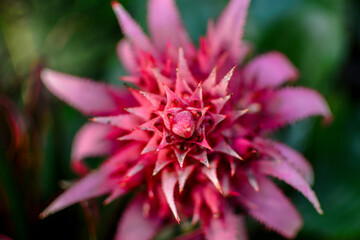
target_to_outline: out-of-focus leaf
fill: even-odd
[[[293,0],[289,1],[277,0],[273,11],[271,7],[265,8],[266,4],[264,0],[258,0],[253,2],[253,6],[249,21],[255,30],[250,30],[250,39],[257,43],[256,47],[261,52],[277,49],[286,54],[300,70],[300,84],[310,86],[321,91],[327,90],[332,81],[334,75],[339,69],[339,64],[344,58],[346,42],[346,33],[344,27],[345,5],[345,1],[332,1],[322,5],[320,0],[313,0],[303,1]],[[265,9],[274,14],[264,14]],[[262,16],[262,18],[257,18],[257,16]],[[274,10],[278,12],[275,15]],[[283,2],[283,4],[278,3]]]
[[[18,189],[16,181],[14,177],[13,171],[10,166],[6,158],[5,153],[0,145],[0,183],[2,187],[5,191],[9,205],[10,220],[13,224],[16,232],[17,237],[23,239],[27,239],[27,229],[24,209],[19,192],[16,190]]]

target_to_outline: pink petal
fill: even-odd
[[[212,147],[211,147],[207,141],[205,134],[205,126],[203,126],[201,132],[201,138],[202,138],[201,142],[194,142],[198,145],[202,147],[211,151],[214,151]],[[199,120],[198,121],[199,123]]]
[[[128,75],[126,76],[120,76],[119,78],[120,80],[125,82],[126,83],[131,83],[135,85],[141,85],[141,78],[140,76]]]
[[[165,97],[159,95],[146,92],[140,91],[140,92],[152,105],[154,107],[157,109],[159,108],[162,102],[165,102]]]
[[[211,108],[210,106],[206,106],[206,107],[200,109],[201,111],[201,116],[202,117],[198,118],[196,128],[199,128],[201,125],[204,119],[206,114],[209,110]]]
[[[188,148],[188,150],[183,152],[176,148],[174,148],[174,152],[175,154],[179,164],[182,169],[184,162],[184,161],[187,155],[192,149],[193,148]]]
[[[120,113],[122,110],[122,106],[120,102],[121,98],[125,102],[132,103],[132,98],[125,90],[109,86],[99,82],[90,81],[90,80],[69,75],[53,71],[48,69],[44,69],[41,74],[42,80],[45,85],[48,89],[50,91],[59,98],[83,113],[87,115],[114,115]]]
[[[159,144],[160,139],[161,141],[161,136],[160,136],[156,134],[154,134],[148,142],[147,144],[142,151],[141,154],[143,154],[154,151],[158,148]]]
[[[41,215],[41,217],[45,217],[49,215],[75,203],[99,196],[110,192],[115,189],[118,184],[120,179],[113,176],[114,170],[119,172],[123,171],[127,166],[128,163],[135,162],[133,161],[139,158],[138,153],[140,150],[139,144],[131,144],[126,146],[125,146],[104,163],[100,169],[89,174],[77,182],[71,187],[56,199],[45,209]]]
[[[127,71],[131,73],[136,73],[138,68],[138,65],[136,61],[136,56],[133,48],[129,42],[128,40],[124,39],[120,41],[117,46],[117,53],[118,57]]]
[[[178,215],[175,203],[174,196],[174,189],[177,182],[177,175],[176,177],[174,173],[166,172],[168,171],[163,171],[162,178],[162,189],[164,193],[168,204],[177,222],[180,223],[180,219]]]
[[[151,107],[151,104],[147,99],[139,90],[131,88],[132,87],[127,87],[132,96],[135,98],[137,103],[144,107],[146,106],[147,107]]]
[[[230,116],[231,121],[235,122],[233,121],[235,121],[250,111],[250,109],[244,109],[242,110],[237,110],[233,111],[229,114]]]
[[[192,91],[190,87],[188,85],[184,78],[179,75],[179,72],[177,72],[175,88],[175,94],[179,96],[184,96],[182,95],[187,94],[191,95]]]
[[[161,74],[160,70],[155,68],[153,68],[153,74],[157,82],[157,84],[161,94],[163,95],[165,93],[164,86],[165,85],[171,87],[173,85],[173,81],[170,79]]]
[[[124,178],[123,177],[122,181],[125,180],[124,181],[128,180],[135,175],[141,172],[149,163],[149,161],[139,160],[135,165],[130,168],[128,168],[127,172],[124,174]]]
[[[213,148],[214,151],[224,153],[228,155],[232,156],[240,160],[243,160],[241,156],[224,140],[220,140],[217,145]]]
[[[245,23],[247,15],[248,8],[251,0],[231,0],[219,18],[216,25],[215,31],[213,37],[212,51],[214,51],[214,54],[218,54],[223,49],[227,49],[234,59],[238,61],[241,56],[242,52],[240,47],[241,41],[243,35]]]
[[[100,170],[92,172],[80,180],[78,181],[61,195],[54,200],[41,214],[40,217],[43,218],[47,216],[65,208],[75,203],[82,201],[102,195],[108,193],[117,185],[118,179],[110,177],[110,173],[106,168],[101,168]]]
[[[167,100],[167,104],[165,108],[166,109],[171,109],[173,104],[176,103],[180,105],[181,106],[186,106],[183,100],[172,91],[169,87],[165,85],[164,88],[166,94]]]
[[[277,127],[303,119],[311,116],[318,115],[322,115],[327,120],[331,120],[331,113],[327,103],[323,97],[319,93],[314,90],[300,87],[289,87],[278,90],[276,93],[276,97],[277,105],[274,110],[276,115],[274,119],[267,124],[271,127]]]
[[[232,174],[229,176],[228,174],[224,174],[222,177],[221,182],[221,187],[223,191],[223,195],[226,197],[229,196],[230,190],[230,177],[232,177],[235,175],[233,174]],[[231,170],[232,172],[232,169]]]
[[[214,67],[210,74],[209,75],[204,81],[203,84],[203,88],[207,90],[208,91],[213,88],[216,84],[217,67]]]
[[[136,127],[138,127],[140,123],[139,118],[131,114],[119,114],[121,115],[102,117],[96,117],[92,119],[91,120],[95,122],[112,125],[113,126],[126,130],[131,130]]]
[[[181,194],[183,190],[185,185],[186,181],[195,169],[195,165],[192,165],[185,167],[179,170],[178,175],[179,187],[179,191]]]
[[[150,138],[147,133],[142,130],[136,129],[135,129],[129,133],[117,139],[122,141],[126,141],[125,140],[131,141],[133,140],[143,142],[147,142]]]
[[[146,131],[148,131],[155,132],[157,135],[162,136],[162,132],[156,127],[156,124],[160,122],[161,121],[161,117],[156,117],[144,123],[139,126],[139,129]]]
[[[73,146],[71,156],[73,169],[80,174],[83,174],[87,172],[87,167],[82,160],[87,157],[101,156],[109,154],[113,151],[116,146],[116,142],[114,140],[107,138],[107,136],[113,128],[109,126],[101,124],[93,123],[86,123],[78,132],[75,137],[73,142]]]
[[[192,155],[192,157],[199,161],[207,167],[209,168],[210,167],[207,155],[207,151],[205,150],[204,149],[201,153],[194,155]]]
[[[198,221],[200,219],[200,215],[202,204],[202,200],[203,202],[202,196],[199,189],[194,189],[196,190],[192,191],[191,195],[194,207],[192,221],[192,225],[195,225]]]
[[[204,107],[203,98],[203,91],[201,83],[199,83],[197,87],[190,97],[187,100],[192,106],[202,108]]]
[[[140,157],[139,152],[140,152],[142,147],[144,145],[138,142],[133,141],[126,145],[122,145],[122,146],[117,152],[113,154],[111,158],[102,165],[108,169],[113,169],[121,170],[123,167],[127,169],[128,168],[128,164],[132,164],[138,162]]]
[[[171,144],[167,141],[167,136],[169,136],[169,134],[164,128],[163,130],[162,139],[159,145],[157,150],[159,150],[163,149],[168,146]]]
[[[271,52],[260,56],[251,61],[244,69],[244,81],[248,84],[254,83],[256,87],[260,88],[271,87],[276,87],[281,85],[287,81],[294,80],[298,77],[298,73],[296,68],[292,64],[282,53],[276,52]]]
[[[175,160],[172,158],[167,157],[168,153],[171,150],[163,149],[165,150],[160,150],[158,153],[157,159],[154,170],[153,171],[153,176],[154,176],[167,165]]]
[[[288,184],[292,186],[303,194],[313,205],[320,215],[323,213],[320,204],[315,194],[310,187],[303,177],[301,176],[297,170],[287,163],[283,161],[283,162],[268,161],[262,160],[263,161],[258,161],[254,163],[253,167],[259,171],[263,173],[282,180]]]
[[[128,189],[125,187],[123,187],[119,185],[117,185],[112,191],[110,195],[104,200],[104,205],[108,205],[109,204],[116,199],[117,199],[122,196],[128,192]]]
[[[313,183],[314,176],[312,167],[308,161],[299,153],[293,149],[281,143],[272,141],[274,145],[274,147],[278,149],[283,156],[285,157],[286,161],[290,163],[292,166],[298,170],[309,184]]]
[[[310,164],[302,155],[293,149],[286,145],[275,141],[263,138],[257,137],[254,141],[255,146],[261,151],[269,155],[273,159],[277,161],[285,161],[295,168],[310,185],[313,183],[314,177],[312,166]]]
[[[257,181],[259,185],[259,191],[255,191],[251,186],[244,181],[237,185],[240,195],[244,197],[238,198],[242,205],[246,207],[249,214],[269,228],[278,232],[284,236],[284,237],[291,238],[295,237],[302,225],[302,218],[286,196],[281,192],[277,186],[265,177],[258,175],[257,177]]]
[[[153,112],[152,108],[150,108],[145,106],[141,106],[143,107],[139,107],[125,108],[124,110],[141,118],[145,120],[148,120]]]
[[[203,197],[207,206],[208,206],[212,214],[212,217],[217,218],[220,216],[220,208],[222,208],[222,201],[220,200],[223,200],[221,195],[215,190],[211,187],[210,186],[212,185],[207,185],[209,186],[203,186]]]
[[[180,77],[187,81],[188,85],[193,87],[198,85],[198,83],[196,79],[193,76],[188,65],[187,61],[184,56],[184,52],[182,48],[179,49],[178,66],[178,73]]]
[[[213,166],[215,165],[213,163],[211,167],[210,165],[210,168],[206,167],[204,167],[203,166],[202,171],[207,178],[211,181],[219,192],[222,193],[222,190],[218,179],[217,172],[217,166]]]
[[[145,51],[150,51],[148,52],[154,53],[154,50],[152,45],[150,41],[139,26],[130,16],[125,10],[122,6],[122,5],[115,1],[112,1],[112,6],[118,20],[120,26],[123,32],[129,40],[139,48]]]
[[[148,16],[149,30],[151,34],[154,43],[159,50],[164,51],[169,43],[175,48],[183,47],[187,53],[191,53],[190,51],[193,47],[190,41],[187,33],[184,28],[179,15],[174,1],[172,0],[150,0],[148,6],[149,11]]]
[[[249,168],[245,170],[246,175],[248,179],[248,181],[251,186],[256,192],[259,191],[259,185],[257,181],[256,177],[253,170],[250,168]]]
[[[228,101],[231,97],[231,95],[227,95],[227,96],[216,99],[213,99],[209,102],[211,102],[215,109],[215,113],[220,113],[223,108]]]
[[[225,120],[226,116],[227,115],[219,114],[215,114],[210,112],[208,113],[211,117],[213,122],[211,128],[206,132],[208,133],[214,130],[218,124]]]
[[[115,237],[116,240],[151,240],[155,235],[157,231],[160,227],[161,223],[160,219],[153,217],[144,217],[143,207],[144,201],[142,197],[138,197],[133,200],[127,208],[126,207],[118,226],[118,228]]]
[[[205,235],[207,240],[247,240],[246,228],[243,217],[234,214],[232,210],[228,208],[225,208],[223,218],[211,218],[209,226],[205,230]]]
[[[233,75],[235,68],[234,66],[220,81],[215,87],[215,89],[218,93],[221,96],[225,96],[227,94],[228,90],[228,86],[231,79]]]

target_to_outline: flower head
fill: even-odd
[[[300,215],[279,188],[266,177],[270,176],[280,179],[300,191],[314,206],[318,212],[322,213],[317,197],[310,187],[313,175],[311,166],[299,153],[283,144],[266,138],[267,134],[287,124],[312,115],[331,116],[330,111],[324,99],[314,90],[297,87],[281,87],[285,83],[296,79],[298,74],[296,69],[283,54],[276,52],[267,53],[247,62],[243,60],[249,53],[250,45],[241,41],[249,0],[231,0],[216,24],[209,23],[207,35],[200,39],[200,46],[197,50],[190,40],[180,20],[173,0],[149,0],[149,27],[151,38],[147,37],[119,3],[113,1],[112,5],[126,38],[120,41],[117,50],[123,64],[130,73],[121,80],[134,84],[137,88],[122,89],[48,70],[42,72],[43,82],[50,91],[85,114],[95,116],[79,132],[75,138],[72,156],[72,165],[75,171],[85,176],[60,196],[44,211],[42,216],[49,215],[74,203],[109,193],[106,204],[128,192],[144,186],[124,212],[116,235],[116,239],[151,239],[160,227],[174,219],[179,222],[190,218],[193,224],[199,222],[207,239],[236,239],[236,235],[246,238],[241,217],[234,213],[234,208],[239,208],[270,228],[289,238],[294,237],[302,224]],[[99,169],[90,172],[83,160],[88,156],[109,155]],[[136,225],[141,226],[141,232],[136,231]]]

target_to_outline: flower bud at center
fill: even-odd
[[[189,111],[185,110],[180,112],[179,112],[174,116],[172,128],[173,133],[174,133],[179,136],[185,138],[190,138],[193,134],[195,130],[196,123],[192,115]]]

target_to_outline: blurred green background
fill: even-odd
[[[120,199],[109,206],[92,207],[76,205],[43,220],[38,219],[39,213],[61,192],[63,187],[76,177],[70,170],[69,163],[72,140],[76,132],[88,119],[48,93],[39,80],[39,72],[42,67],[49,67],[61,71],[119,85],[118,76],[124,73],[115,53],[116,42],[122,37],[109,1],[95,0],[0,0],[0,233],[16,239],[112,239],[117,222],[127,198]],[[325,212],[323,216],[318,215],[309,203],[297,192],[292,189],[284,188],[304,217],[304,227],[296,239],[360,239],[360,1],[353,0],[253,0],[246,28],[245,38],[255,44],[257,54],[276,49],[284,52],[299,69],[302,75],[297,84],[315,88],[327,98],[335,118],[331,125],[325,127],[318,118],[303,121],[280,131],[275,137],[286,142],[304,154],[314,166],[316,180],[314,187]],[[228,0],[178,0],[178,5],[186,26],[194,42],[205,33],[208,18],[216,19]],[[146,27],[146,0],[122,0],[123,5],[142,26]],[[250,239],[283,239],[248,218]],[[179,228],[163,230],[161,239],[170,239],[171,234],[183,231]],[[93,206],[102,199],[86,203]]]

